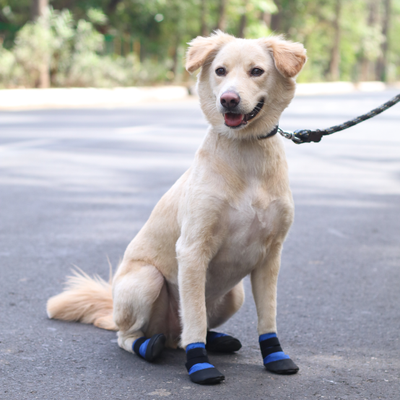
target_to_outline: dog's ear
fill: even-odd
[[[233,36],[226,34],[219,30],[217,30],[214,34],[209,37],[203,37],[199,36],[191,41],[189,44],[189,48],[186,55],[186,68],[189,73],[191,73],[202,67],[205,63],[213,58],[221,48],[222,46],[230,41],[234,40]]]
[[[277,69],[281,75],[287,78],[293,78],[301,71],[307,59],[305,50],[302,44],[284,40],[280,37],[268,37],[270,38],[261,39],[263,45],[267,47],[271,52]]]

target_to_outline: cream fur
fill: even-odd
[[[47,313],[49,318],[54,318],[71,321],[79,321],[83,323],[90,323],[100,328],[111,330],[119,330],[112,319],[113,306],[111,284],[106,282],[99,277],[90,278],[88,275],[81,271],[80,273],[74,271],[74,275],[69,277],[66,284],[66,290],[62,293],[49,299],[47,305]]]
[[[196,155],[192,166],[159,201],[146,224],[128,246],[123,259],[113,279],[112,288],[100,279],[92,280],[85,275],[76,276],[69,281],[70,287],[63,293],[50,299],[48,303],[49,317],[91,323],[107,329],[118,329],[118,344],[131,352],[133,340],[144,335],[149,337],[156,333],[165,333],[169,347],[185,346],[194,342],[205,342],[207,330],[222,324],[240,308],[244,300],[242,279],[250,274],[258,318],[258,334],[276,331],[276,290],[282,246],[293,219],[294,209],[283,145],[279,136],[263,140],[256,138],[271,131],[294,96],[295,84],[293,77],[299,73],[306,60],[305,51],[302,45],[285,41],[276,37],[254,40],[236,39],[219,31],[208,38],[198,37],[191,42],[187,55],[187,70],[192,72],[199,68],[198,87],[201,107],[210,125],[205,138]],[[240,109],[243,114],[250,113],[261,97],[265,104],[260,113],[245,126],[233,130],[224,124],[220,96],[227,90],[234,90],[241,96]],[[264,69],[265,73],[256,78],[248,73],[255,67]],[[217,76],[214,71],[222,66],[229,72],[223,77]]]

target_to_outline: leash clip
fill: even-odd
[[[316,130],[314,131],[310,130],[305,129],[301,130],[295,130],[294,135],[298,140],[297,144],[314,142],[316,143],[320,142],[324,134],[326,134],[326,131]]]
[[[291,140],[295,143],[298,144],[302,143],[302,140],[298,137],[296,136],[294,132],[289,131],[285,131],[278,127],[278,131],[281,135],[287,139]]]

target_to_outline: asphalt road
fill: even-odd
[[[189,381],[184,365],[185,352],[168,350],[156,364],[149,364],[117,347],[115,333],[80,324],[49,320],[45,312],[46,299],[61,291],[64,278],[74,264],[88,272],[108,276],[107,256],[116,266],[128,243],[145,222],[156,202],[189,165],[207,127],[196,101],[153,105],[145,104],[129,109],[52,110],[0,112],[0,399],[159,399],[314,399],[400,399],[400,105],[368,122],[325,139],[320,143],[297,146],[288,141],[286,145],[296,209],[295,221],[284,248],[278,292],[278,330],[283,346],[301,368],[296,376],[276,376],[264,371],[257,341],[255,309],[247,279],[247,299],[242,310],[221,329],[239,338],[244,346],[236,355],[212,355],[211,360],[226,376],[226,382],[214,387],[196,386]],[[327,127],[369,110],[395,95],[394,91],[297,98],[282,117],[281,126],[287,129]]]

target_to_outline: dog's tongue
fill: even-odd
[[[244,118],[244,116],[243,114],[226,113],[224,116],[226,125],[234,127],[239,126],[242,122]]]

